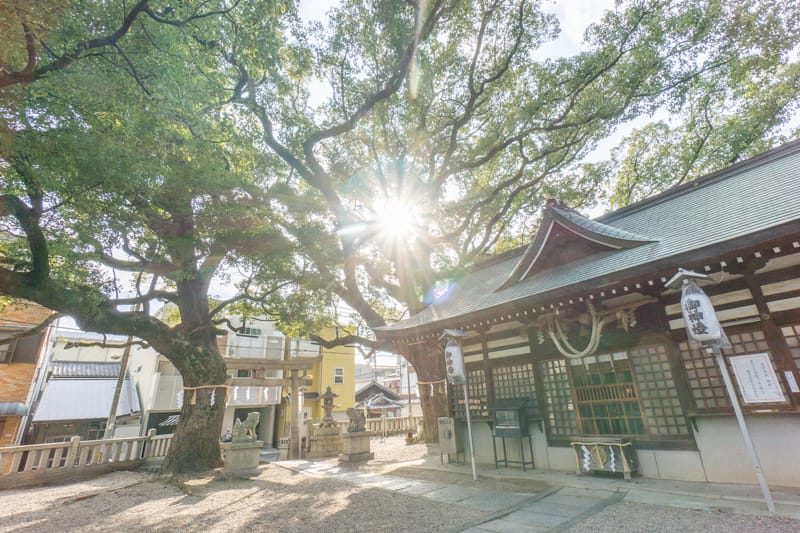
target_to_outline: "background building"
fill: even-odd
[[[412,416],[421,416],[422,414],[420,406],[416,372],[413,366],[403,359],[400,355],[383,352],[374,352],[367,360],[357,355],[355,368],[356,376],[355,387],[357,391],[362,391],[372,383],[376,383],[389,390],[396,396],[396,401],[403,405],[400,416],[409,416],[409,411]]]
[[[44,359],[48,342],[48,329],[43,333],[37,333],[0,346],[0,447],[20,443],[29,418],[35,386],[41,374],[39,362]],[[30,302],[17,301],[9,304],[0,310],[0,338],[8,338],[31,329],[45,321],[52,311]]]

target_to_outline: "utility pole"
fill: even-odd
[[[117,381],[113,398],[110,412],[104,432],[103,439],[108,439],[113,437],[116,421],[116,415],[123,385],[126,377],[131,348],[132,344],[134,340],[132,336],[128,336],[124,348],[120,366],[120,370]],[[137,303],[134,307],[133,312],[135,313],[140,310],[140,304]]]
[[[104,432],[103,439],[108,439],[112,437],[114,432],[116,420],[116,415],[123,385],[124,385],[133,338],[129,336],[126,343],[121,360],[120,368],[110,412]]]

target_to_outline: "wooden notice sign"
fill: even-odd
[[[747,404],[772,403],[786,401],[768,353],[753,354],[729,357],[741,394],[743,402]]]

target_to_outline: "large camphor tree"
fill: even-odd
[[[17,60],[7,47],[0,76],[0,125],[3,134],[0,149],[0,213],[3,235],[0,250],[0,294],[34,301],[72,318],[84,330],[135,337],[169,359],[181,373],[186,391],[175,440],[163,467],[168,472],[203,470],[221,466],[219,440],[224,408],[226,369],[217,345],[219,315],[226,304],[251,300],[268,309],[280,290],[280,281],[302,276],[291,258],[292,244],[270,223],[271,207],[266,200],[274,175],[271,162],[236,132],[235,117],[224,112],[224,100],[231,95],[218,80],[225,67],[203,52],[220,28],[219,19],[236,8],[235,2],[182,2],[173,8],[166,2],[140,1],[131,5],[71,3],[47,19],[24,2],[16,2],[7,43],[19,43]],[[241,270],[241,288],[230,300],[209,305],[209,287],[213,280]],[[267,277],[277,280],[256,292],[246,286],[251,267],[244,256],[269,256]],[[155,318],[156,306],[173,305],[172,321]]]
[[[586,31],[583,52],[564,54],[546,46],[559,34],[558,20],[537,1],[507,0],[401,2],[356,0],[337,3],[324,23],[295,27],[277,65],[249,52],[263,28],[230,21],[233,38],[219,44],[219,52],[235,70],[233,103],[269,152],[285,164],[290,195],[281,198],[280,223],[312,267],[303,280],[306,287],[330,291],[352,308],[370,329],[419,311],[434,299],[437,281],[452,280],[479,258],[524,243],[535,230],[543,200],[554,195],[577,209],[590,206],[608,190],[613,204],[622,204],[758,152],[789,137],[799,93],[797,52],[800,39],[800,9],[795,2],[689,0],[620,2]],[[439,345],[434,342],[403,347],[403,354],[414,366],[421,382],[442,382],[445,374]],[[442,394],[420,387],[427,436],[433,436],[436,417],[447,413]],[[595,149],[624,125],[646,123],[659,119],[629,134],[610,160],[597,162]],[[361,342],[380,349],[368,334]]]

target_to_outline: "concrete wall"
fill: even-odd
[[[765,478],[770,485],[800,487],[800,462],[798,458],[798,442],[800,442],[800,417],[793,415],[760,415],[744,417],[761,463]],[[742,483],[756,484],[755,474],[736,420],[733,416],[697,417],[698,431],[695,436],[708,481],[713,482]]]
[[[708,481],[700,455],[697,451],[691,450],[636,450],[639,463],[639,472],[642,476],[657,479],[667,479],[704,482]]]
[[[698,450],[637,450],[640,474],[648,478],[705,482],[757,484],[755,474],[737,423],[733,416],[710,416],[697,418],[698,430],[696,436]],[[768,483],[775,486],[800,487],[800,462],[797,458],[800,439],[800,417],[793,415],[763,415],[745,417]],[[576,465],[573,451],[567,447],[549,447],[539,425],[535,423],[529,428],[533,443],[535,467],[539,469],[574,472]],[[477,464],[494,464],[491,433],[487,422],[473,422],[473,433]],[[468,454],[466,422],[456,421],[459,447]],[[506,447],[509,460],[519,461],[519,440],[506,438]],[[526,438],[523,442],[526,462],[529,459],[529,447]],[[502,441],[497,439],[498,456],[502,458]]]
[[[511,461],[521,461],[520,446],[521,439],[525,462],[531,462],[530,446],[532,443],[535,468],[546,469],[552,469],[549,451],[544,434],[540,430],[538,423],[533,422],[529,428],[531,439],[530,445],[527,438],[520,439],[510,438],[505,439],[507,459]],[[494,465],[493,439],[492,433],[487,422],[483,421],[473,422],[473,436],[475,447],[476,463]],[[469,455],[467,428],[466,421],[456,420],[456,427],[459,450],[463,450]],[[503,440],[498,438],[495,442],[499,461],[503,459]],[[521,468],[521,464],[513,466]],[[529,464],[526,468],[530,468]]]

